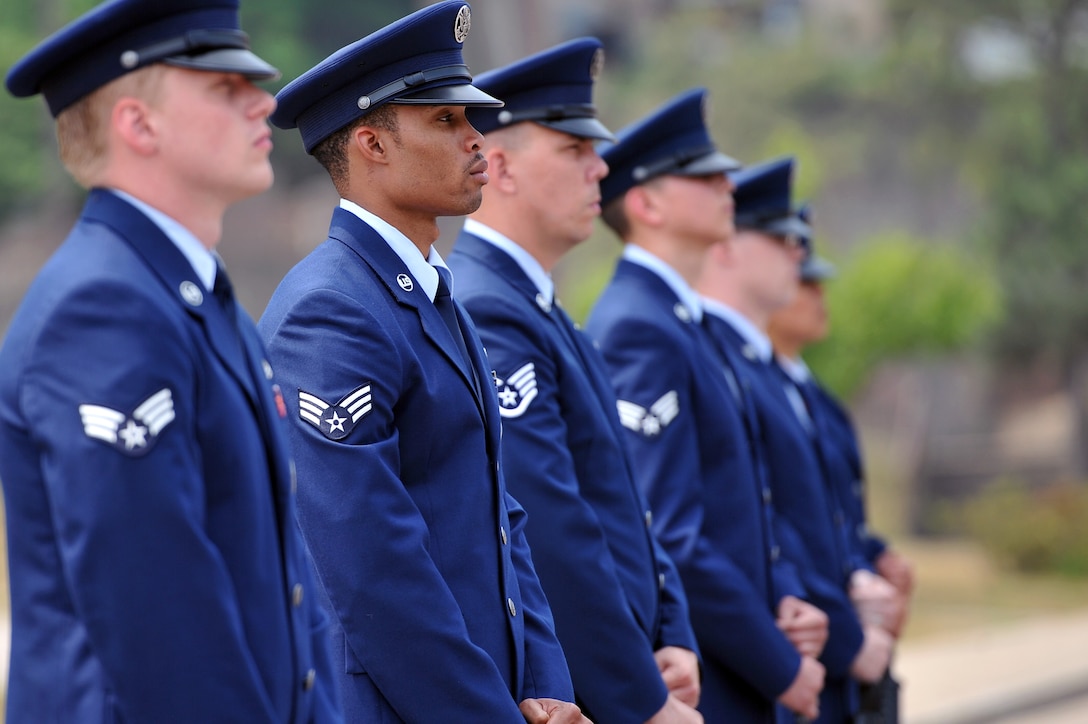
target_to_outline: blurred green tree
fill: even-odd
[[[264,0],[242,3],[242,25],[251,36],[254,50],[282,70],[284,78],[267,86],[274,91],[341,46],[359,38],[412,11],[419,3],[409,0],[323,0],[319,11],[301,0]],[[0,167],[0,220],[18,209],[33,209],[47,200],[52,207],[75,202],[81,194],[62,169],[56,156],[52,121],[39,100],[18,100],[0,91],[0,155],[5,161]],[[5,0],[0,15],[0,67],[6,72],[27,50],[69,21],[98,4],[100,0]],[[295,139],[278,144],[276,161],[283,181],[321,171],[307,156]]]
[[[825,285],[833,330],[827,339],[805,351],[806,359],[824,382],[839,395],[850,396],[881,360],[927,354],[936,354],[964,348],[979,337],[979,333],[1000,319],[1001,303],[1000,290],[995,277],[978,258],[949,245],[938,246],[893,230],[870,238],[840,266],[838,276]],[[844,325],[835,323],[842,318],[850,321]]]
[[[1083,239],[1088,223],[1088,10],[1088,0],[966,0],[954,3],[916,0],[890,0],[898,60],[928,57],[928,63],[889,62],[889,78],[900,93],[891,99],[902,112],[916,103],[925,103],[935,122],[929,145],[938,156],[954,149],[961,159],[964,175],[974,186],[985,208],[972,232],[989,251],[1003,290],[1007,314],[990,339],[997,362],[1007,370],[1048,368],[1075,400],[1082,458],[1079,473],[1088,472],[1088,248]]]

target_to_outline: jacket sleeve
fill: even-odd
[[[330,650],[330,624],[328,616],[318,603],[316,594],[308,597],[311,616],[311,635],[316,685],[317,691],[310,719],[311,724],[339,724],[344,721],[338,688],[336,672],[333,668]],[[317,584],[313,577],[312,558],[307,551],[307,563],[311,570],[306,590],[314,592]],[[301,536],[296,527],[296,534]]]
[[[688,649],[701,656],[690,618],[690,611],[679,570],[668,553],[654,534],[653,539],[655,557],[658,562],[659,575],[663,584],[661,592],[661,624],[658,639],[655,643],[655,649],[672,646]]]
[[[653,511],[655,532],[680,571],[703,658],[717,660],[772,701],[788,688],[800,666],[800,656],[777,626],[765,592],[759,591],[734,559],[722,539],[732,526],[753,524],[743,516],[760,516],[758,509],[723,513],[737,518],[707,519],[708,501],[714,494],[713,485],[729,485],[730,481],[707,481],[700,468],[704,456],[740,455],[747,448],[742,440],[735,440],[733,449],[703,450],[699,446],[698,422],[693,415],[695,396],[703,393],[689,365],[677,363],[676,356],[690,353],[690,345],[672,337],[656,325],[634,321],[615,326],[600,342],[618,398],[647,407],[667,394],[676,393],[676,416],[652,434],[627,428],[627,437],[637,477]],[[751,541],[748,554],[763,561],[767,554],[762,539]]]
[[[564,401],[559,399],[555,344],[535,325],[494,295],[463,298],[479,331],[490,362],[503,377],[531,362],[535,376],[535,395],[515,414],[503,420],[503,462],[508,487],[528,512],[527,535],[536,567],[549,600],[579,701],[600,721],[645,721],[662,707],[668,694],[653,656],[652,644],[627,602],[598,512],[584,497],[568,441],[568,422],[564,417]]]
[[[193,443],[192,429],[199,424],[197,374],[192,351],[185,344],[192,331],[179,327],[162,313],[154,300],[133,285],[103,284],[74,293],[59,305],[29,355],[20,401],[26,419],[33,421],[48,496],[65,504],[53,506],[59,557],[68,577],[67,588],[127,721],[271,721],[275,714],[245,632],[232,577],[224,557],[206,531],[209,508],[200,451]],[[174,417],[160,429],[143,455],[127,454],[84,431],[88,404],[128,411],[161,390],[170,390]]]
[[[510,518],[513,548],[512,559],[517,572],[525,619],[525,641],[526,657],[525,674],[522,682],[523,698],[549,698],[572,702],[576,700],[566,655],[557,636],[552,607],[544,591],[536,570],[525,532],[528,515],[516,499],[507,493],[506,497]]]
[[[825,665],[828,675],[834,677],[843,677],[848,675],[854,659],[861,648],[864,636],[859,619],[842,582],[833,581],[822,575],[808,553],[801,536],[782,515],[777,520],[777,531],[785,556],[795,563],[801,572],[801,579],[806,590],[805,599],[825,612],[829,620],[829,637],[819,660]]]

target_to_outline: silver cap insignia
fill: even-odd
[[[468,36],[471,26],[471,13],[469,5],[463,5],[460,9],[456,17],[454,27],[454,38],[459,43],[463,43]]]
[[[595,81],[597,80],[604,66],[605,54],[603,48],[598,48],[593,55],[590,63],[589,74],[590,78]]]

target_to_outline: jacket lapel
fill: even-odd
[[[110,227],[141,256],[183,308],[200,322],[215,353],[244,390],[258,413],[260,405],[235,320],[231,319],[210,292],[204,288],[192,267],[184,256],[163,232],[139,210],[108,191],[97,189],[90,194],[83,214],[84,218]]]
[[[349,246],[371,269],[376,277],[401,306],[411,308],[419,319],[423,334],[443,355],[456,370],[484,415],[484,408],[473,381],[473,373],[464,359],[437,309],[402,261],[384,239],[370,226],[348,211],[337,207],[333,215],[329,236]],[[478,352],[471,347],[480,345],[478,338],[469,339],[466,314],[459,304],[454,304],[473,359],[476,364],[481,385],[491,378],[489,373],[479,375]]]

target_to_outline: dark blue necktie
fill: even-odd
[[[245,355],[245,346],[238,325],[238,310],[233,290],[233,286],[223,266],[221,261],[217,261],[217,267],[212,292],[230,325],[240,349]]]
[[[217,264],[217,268],[212,291],[220,305],[226,313],[232,324],[236,324],[236,309],[232,284],[225,270],[221,264]]]
[[[464,363],[470,372],[473,383],[479,393],[479,384],[476,378],[476,372],[467,348],[464,336],[457,315],[451,292],[452,274],[446,267],[435,266],[438,276],[438,284],[434,300],[434,306],[439,313],[448,329],[452,338],[461,354]]]

